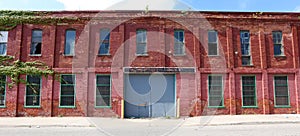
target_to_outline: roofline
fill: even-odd
[[[300,16],[300,12],[284,11],[245,11],[233,11],[235,10],[229,11],[222,11],[204,10],[149,10],[149,12],[160,13],[158,12],[175,13],[189,12],[192,13],[211,13],[215,14],[220,13],[225,14],[223,13],[236,14],[249,14],[258,13],[271,14],[278,15],[295,14],[299,14]],[[48,11],[29,10],[25,10],[23,11],[40,12],[45,12],[57,14],[62,13],[66,14],[69,13],[137,13],[144,12],[144,10],[66,10]],[[17,10],[8,10],[11,11],[19,11]],[[0,10],[1,11],[8,11],[6,10]]]

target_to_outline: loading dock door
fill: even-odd
[[[124,110],[124,118],[137,118],[158,117],[176,117],[175,94],[175,80],[174,75],[168,74],[126,74],[124,80],[125,88],[124,97],[125,101]]]

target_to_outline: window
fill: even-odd
[[[208,55],[218,55],[218,35],[217,31],[211,30],[212,31],[208,31]]]
[[[282,43],[282,32],[280,31],[273,31],[272,35],[273,35],[274,52],[274,55],[277,56],[284,55]]]
[[[274,91],[275,97],[275,106],[289,106],[289,94],[288,87],[288,83],[287,79],[288,80],[287,76],[275,76],[274,79],[274,84],[275,88],[274,89],[275,93]]]
[[[33,30],[32,33],[32,38],[30,51],[30,55],[41,55],[42,41],[42,30]]]
[[[108,55],[109,53],[110,45],[109,41],[110,43],[110,30],[108,29],[100,29],[100,46],[98,54],[101,55]]]
[[[5,56],[7,51],[7,47],[8,37],[8,31],[0,31],[0,56]]]
[[[61,75],[61,82],[60,99],[60,107],[75,107],[75,75]]]
[[[1,75],[0,78],[0,107],[4,107],[5,106],[6,92],[6,76],[5,75]]]
[[[75,44],[76,32],[75,30],[66,30],[65,37],[65,44],[64,51],[64,55],[68,56],[72,56],[75,55],[74,48],[75,48]]]
[[[251,106],[253,106],[251,107],[256,106],[256,81],[255,76],[242,76],[242,101],[243,99],[242,103],[243,107]]]
[[[41,83],[41,78],[42,77],[38,76],[27,75],[26,93],[25,96],[25,107],[39,107],[40,105],[40,99]]]
[[[241,31],[240,34],[241,49],[242,55],[242,65],[251,65],[251,57],[250,42],[250,35],[249,31]]]
[[[136,50],[136,54],[139,55],[146,55],[147,53],[147,35],[146,30],[137,30],[136,35],[137,33],[136,40],[136,45],[137,43]]]
[[[212,75],[208,76],[209,98],[208,97],[209,101],[209,107],[222,107],[223,105],[223,86],[222,79],[223,77],[221,76]]]
[[[97,75],[96,78],[96,105],[94,106],[99,107],[109,107],[111,102],[111,82],[110,75]]]
[[[182,30],[175,30],[174,33],[174,54],[177,55],[181,55],[185,54],[184,45],[184,31]]]

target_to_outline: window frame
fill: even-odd
[[[224,101],[224,80],[223,82],[224,78],[223,80],[224,76],[221,74],[210,74],[207,76],[207,80],[208,94],[207,93],[208,98],[207,96],[208,102],[208,108],[225,108]],[[209,81],[210,83],[209,78],[211,76],[221,76],[222,82],[221,87],[222,91],[221,89],[221,94],[222,96],[221,95],[222,99],[222,106],[211,106],[210,103],[210,86]]]
[[[43,48],[42,50],[43,44],[43,30],[41,29],[32,29],[31,34],[31,42],[29,52],[29,56],[42,56],[42,52]],[[33,44],[34,43],[38,43],[40,42],[35,42],[32,40],[34,39],[33,35],[34,31],[40,31],[41,33],[41,42],[40,40],[41,48],[40,46],[41,50],[41,53],[39,54],[35,54],[31,53],[32,48]]]
[[[284,37],[283,39],[283,34],[281,30],[276,30],[278,31],[272,31],[272,36],[273,48],[273,52],[275,57],[285,56],[284,47],[283,41]],[[279,43],[275,43],[274,40],[274,34],[278,34],[276,33],[280,33],[281,37],[281,42]],[[279,55],[275,54],[275,45],[280,45],[280,48],[281,54],[277,54]]]
[[[216,30],[208,30],[207,35],[207,42],[208,40],[207,45],[208,45],[207,52],[208,56],[219,56],[219,42],[218,31]],[[217,49],[216,54],[209,54],[210,52],[209,48],[210,50],[209,46],[210,48],[210,44],[216,44],[216,51]],[[216,34],[216,42],[210,42],[209,39],[209,33],[210,33],[213,32]]]
[[[287,75],[274,75],[273,78],[273,87],[274,101],[274,107],[277,108],[288,108],[292,107],[290,105],[290,94],[288,80],[289,76]],[[287,94],[288,104],[289,105],[277,105],[276,102],[276,88],[275,84],[276,86],[275,81],[275,77],[286,77],[286,82],[288,84],[286,84],[288,96]]]
[[[7,37],[5,39],[7,40],[5,41],[1,41],[0,39],[0,44],[4,44],[5,46],[5,53],[4,54],[0,54],[0,56],[6,56],[7,54],[7,49],[8,39],[9,31],[0,31],[0,37],[2,35],[4,37],[2,34],[5,33],[7,33]]]
[[[95,85],[95,98],[94,107],[97,108],[109,108],[113,107],[110,105],[112,105],[111,101],[112,103],[112,84],[111,80],[112,82],[111,74],[96,74]],[[100,76],[109,76],[110,78],[110,82],[109,87],[110,85],[110,91],[109,89],[110,93],[110,101],[109,106],[98,106],[97,103],[97,88],[98,86],[97,81],[97,77]],[[109,84],[101,84],[103,85],[99,85],[102,86],[106,86]]]
[[[0,75],[1,76],[5,76],[5,81],[3,82],[5,82],[4,85],[4,95],[2,95],[4,99],[4,104],[2,105],[0,105],[0,108],[6,108],[6,101],[7,87],[7,83],[6,85],[7,80],[7,76],[5,75]],[[1,86],[4,84],[2,83],[0,83],[0,87]]]
[[[185,48],[185,31],[182,29],[174,29],[174,56],[182,56],[186,55]],[[183,34],[183,41],[177,40],[176,36],[175,38],[175,33],[178,32],[180,33],[181,31]],[[178,53],[176,53],[176,44],[180,44],[178,45],[183,44],[181,45],[182,47],[181,48],[182,52]]]
[[[98,56],[106,56],[110,55],[110,45],[111,45],[110,41],[111,37],[110,38],[111,34],[111,30],[108,28],[102,28],[98,31],[100,31],[99,36],[99,45],[98,52]],[[100,53],[101,45],[107,43],[103,41],[107,41],[108,46],[107,53],[103,53],[103,54]],[[107,31],[108,32],[104,39],[101,39],[101,32],[103,31]],[[105,38],[108,36],[108,39]]]
[[[76,108],[76,74],[60,74],[60,85],[59,100],[59,108]],[[74,84],[73,83],[74,91],[74,97],[73,95],[74,99],[74,105],[70,106],[61,106],[61,98],[62,94],[61,96],[62,87],[62,83],[61,82],[62,76],[66,76],[64,75],[69,75],[74,76],[74,82],[73,80]]]
[[[70,28],[71,29],[67,29],[66,28],[65,33],[64,37],[65,35],[64,46],[64,50],[63,55],[66,56],[75,56],[76,53],[75,52],[76,38],[77,33],[76,29]],[[73,32],[71,31],[75,32],[74,43],[72,50],[71,48],[69,52],[71,53],[68,54],[66,54],[67,40],[67,33],[68,31]],[[70,52],[72,52],[73,49],[73,53]]]
[[[257,83],[256,76],[257,75],[242,75],[240,76],[241,80],[240,78],[241,84],[241,92],[242,104],[242,108],[258,108],[257,101],[257,88],[256,81]],[[255,104],[254,106],[244,106],[244,98],[243,83],[243,79],[242,78],[245,77],[254,77],[254,88],[255,86],[254,94],[255,92],[254,96],[255,102],[254,100]]]
[[[253,64],[252,60],[252,56],[251,53],[252,55],[251,46],[251,34],[249,30],[241,30],[240,33],[240,42],[241,52],[241,56],[242,66],[252,66]],[[249,42],[243,44],[242,39],[242,33],[247,33],[248,31],[249,38]],[[248,53],[249,54],[243,54],[243,50],[242,46],[245,46],[245,44],[248,44],[248,50],[249,48]],[[249,64],[243,64],[243,58],[249,58]]]
[[[41,108],[41,101],[42,103],[41,98],[42,84],[42,78],[43,77],[39,76],[40,79],[39,96],[38,94],[39,98],[39,105],[34,106],[30,105],[26,105],[27,99],[26,100],[27,96],[27,85],[31,85],[28,83],[28,76],[37,76],[39,75],[26,75],[26,84],[25,88],[24,101],[24,107],[27,108]]]
[[[147,35],[147,30],[145,29],[137,29],[136,32],[136,50],[135,55],[138,56],[148,56],[147,45],[148,40]],[[144,32],[145,34],[145,42],[139,42],[138,39],[138,35],[139,33],[137,32]],[[138,46],[142,46],[139,44],[145,44],[144,51],[144,53],[140,54],[142,53],[138,53]]]

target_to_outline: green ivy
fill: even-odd
[[[53,75],[54,73],[54,71],[48,67],[48,66],[43,63],[38,61],[28,62],[23,62],[19,60],[14,60],[14,57],[10,56],[0,56],[0,75],[5,75],[11,78],[11,83],[8,83],[8,86],[11,87],[15,84],[22,83],[26,83],[26,81],[24,79],[20,78],[20,75],[38,75],[47,77],[49,75]]]
[[[17,25],[22,24],[42,24],[53,25],[59,23],[73,23],[81,21],[85,20],[84,19],[80,19],[77,17],[59,17],[51,16],[50,12],[46,12],[40,11],[42,12],[36,11],[22,11],[0,10],[0,30],[10,30],[16,27]]]

